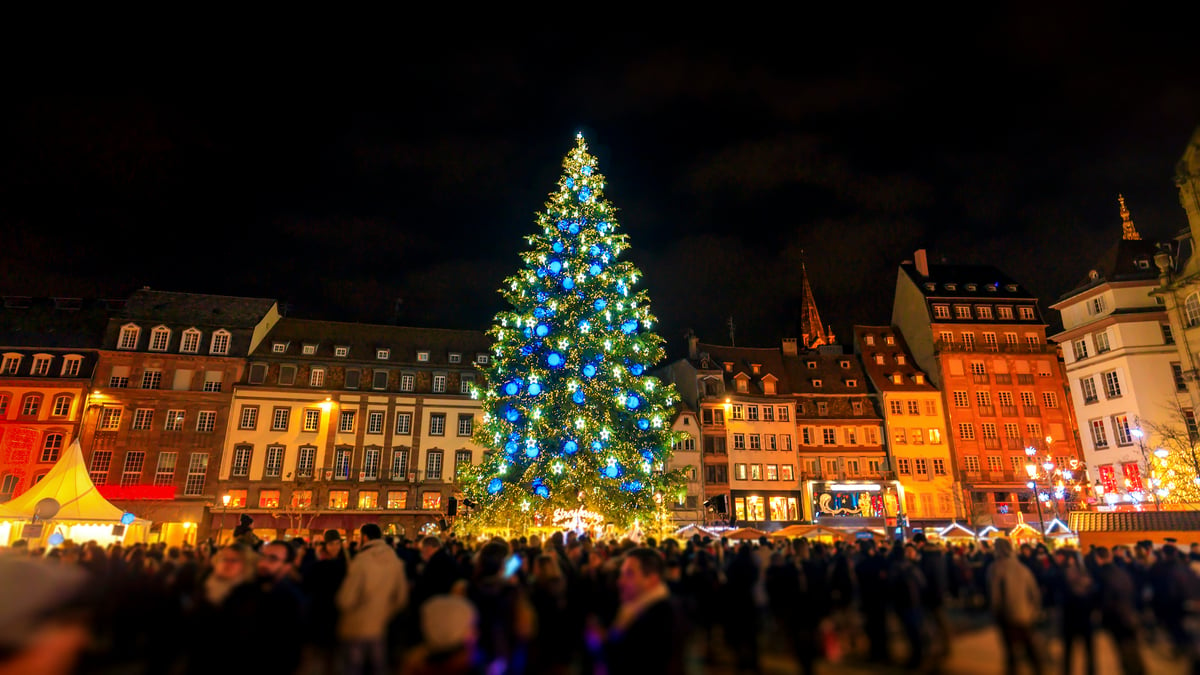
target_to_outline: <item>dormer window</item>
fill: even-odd
[[[947,291],[956,291],[957,289],[957,284],[955,283],[948,283],[944,284],[944,286]]]
[[[932,292],[936,290],[936,283],[932,282],[927,282],[924,284],[925,290]]]
[[[417,358],[418,362],[428,362],[430,357],[430,352],[425,350],[417,352]]]
[[[738,377],[735,382],[735,387],[737,392],[742,393],[748,393],[748,379],[744,377]]]
[[[776,382],[772,380],[764,380],[762,383],[764,394],[769,395],[776,395]]]
[[[733,363],[731,362],[723,362],[723,365],[725,372],[732,372]]]
[[[985,288],[990,292],[996,292],[998,289],[998,284],[989,284],[985,285]]]
[[[138,339],[140,332],[140,328],[134,324],[127,324],[121,327],[117,345],[117,349],[122,350],[131,350],[136,349]]]
[[[488,364],[490,359],[489,355],[485,354],[478,354],[476,358],[476,363],[479,364],[484,365]]]
[[[272,345],[272,353],[286,353],[288,345],[288,342],[274,342]]]
[[[903,375],[900,373],[894,373],[891,377],[893,384],[903,384]]]
[[[1150,269],[1150,261],[1144,258],[1140,258],[1134,261],[1137,268],[1145,270]]]
[[[972,317],[971,307],[968,305],[956,305],[955,308],[956,314],[956,318],[961,319],[971,319]]]
[[[149,351],[166,351],[167,349],[170,336],[170,329],[165,326],[160,325],[152,330],[149,347]]]
[[[210,354],[215,355],[225,355],[229,353],[231,336],[229,332],[223,329],[219,329],[213,333],[210,348]]]
[[[1015,284],[1007,284],[1006,286],[1006,290],[1010,292],[1017,292],[1018,288],[1019,287]]]
[[[850,361],[848,360],[844,360],[840,361],[840,367],[844,369],[849,369],[850,365]]]
[[[977,288],[976,284],[972,283],[968,283],[970,284],[966,284],[965,289],[970,292],[974,292],[978,289]]]
[[[817,365],[817,361],[811,361],[811,360],[806,362],[807,368],[810,369],[816,369]]]
[[[941,319],[949,319],[951,315],[949,306],[944,304],[935,304],[933,307],[934,318]]]
[[[457,364],[461,363],[461,359],[462,357],[461,353],[450,352],[448,356],[448,362],[452,364]]]
[[[855,379],[845,379],[845,385],[850,388],[854,388],[858,386],[858,381]]]
[[[925,384],[925,379],[923,373],[914,373],[913,377],[916,384]]]
[[[200,343],[201,333],[198,329],[193,328],[189,328],[182,333],[179,349],[180,353],[194,353],[198,352]]]
[[[317,344],[302,344],[302,355],[315,355],[317,348]]]
[[[868,346],[874,346],[875,340],[873,335],[868,334],[864,336],[864,343]]]
[[[815,379],[815,378],[811,380],[813,388],[821,388],[823,383],[821,379]]]
[[[882,353],[878,353],[874,355],[874,360],[876,364],[881,364],[881,365],[885,363],[885,358]]]
[[[897,354],[895,358],[896,358],[896,363],[900,365],[904,365],[906,363],[906,359],[904,355],[902,354]]]
[[[348,355],[349,347],[344,345],[340,346],[335,345],[334,349],[334,353],[335,357],[347,357]]]
[[[755,376],[760,374],[761,364],[751,364],[752,372]]]
[[[377,360],[388,360],[390,357],[390,349],[385,349],[381,348],[376,350],[376,356]]]

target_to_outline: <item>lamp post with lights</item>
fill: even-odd
[[[227,492],[221,498],[223,508],[222,509],[222,516],[219,524],[216,544],[219,546],[221,544],[223,533],[224,522],[231,497]]]

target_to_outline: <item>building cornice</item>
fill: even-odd
[[[1127,288],[1142,286],[1152,289],[1158,286],[1157,280],[1152,279],[1148,280],[1110,281],[1087,289],[1075,295],[1065,297],[1049,306],[1050,309],[1060,310],[1065,306],[1085,301],[1110,289]]]
[[[1161,323],[1168,318],[1165,308],[1153,311],[1124,314],[1112,314],[1095,321],[1077,326],[1048,337],[1048,339],[1058,343],[1064,343],[1082,335],[1090,333],[1102,328],[1121,323],[1153,322]]]

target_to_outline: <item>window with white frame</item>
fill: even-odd
[[[348,356],[349,347],[344,345],[334,346],[334,353],[335,357],[344,357]]]
[[[1101,331],[1094,334],[1094,339],[1097,353],[1107,353],[1111,348],[1107,331]]]
[[[432,386],[432,391],[435,393],[442,393],[446,391],[446,382],[447,378],[445,374],[433,375]]]
[[[987,458],[988,467],[990,472],[1003,472],[1002,459],[999,455],[989,455]]]
[[[74,356],[65,356],[60,377],[70,377],[68,378],[78,377],[81,369],[82,357]]]
[[[970,306],[966,305],[955,305],[956,318],[961,319],[971,319],[972,315]]]
[[[182,332],[179,351],[182,353],[194,353],[198,352],[200,343],[201,332],[194,328],[190,328]]]
[[[417,360],[420,362],[428,362],[430,357],[430,351],[421,350],[423,351],[418,351],[417,356]]]
[[[1029,306],[1022,306],[1018,308],[1019,312],[1019,316],[1021,320],[1033,320],[1036,318],[1034,308]]]
[[[335,480],[348,480],[350,476],[351,463],[352,457],[352,447],[336,447],[333,474]]]
[[[369,446],[364,448],[363,453],[363,461],[361,469],[364,479],[369,480],[374,480],[378,479],[381,460],[382,449],[377,446]]]
[[[287,342],[274,342],[272,345],[272,353],[286,353],[288,344]]]
[[[31,368],[31,374],[35,376],[41,376],[48,375],[50,371],[50,367],[53,357],[46,355],[35,355]]]
[[[472,375],[464,374],[460,376],[460,393],[469,394],[474,383],[474,378]]]
[[[1118,446],[1128,446],[1133,444],[1133,435],[1129,420],[1128,415],[1124,414],[1120,414],[1112,417],[1116,440]]]
[[[317,348],[317,344],[302,344],[302,355],[315,355]]]
[[[969,473],[978,474],[980,471],[980,464],[978,456],[966,456],[963,458],[964,462],[964,470]]]
[[[897,461],[898,472],[902,475],[911,475],[912,469],[911,460],[907,458],[899,458]]]
[[[837,445],[836,434],[836,429],[831,427],[822,427],[823,444],[828,445]]]
[[[142,389],[160,389],[162,380],[162,371],[159,369],[147,369],[143,371],[143,374],[141,386]]]
[[[458,416],[458,420],[457,435],[461,437],[470,437],[473,432],[473,425],[474,415],[470,413],[460,413]]]
[[[150,351],[167,351],[170,335],[170,329],[165,326],[158,326],[153,329],[151,333],[150,342],[148,347]]]
[[[325,381],[325,368],[312,368],[310,372],[310,387],[324,387]]]
[[[392,471],[392,476],[393,480],[407,480],[409,450],[406,448],[397,448],[393,450]]]
[[[252,458],[253,450],[252,446],[246,445],[240,445],[235,447],[230,470],[231,475],[237,477],[248,477]]]
[[[432,413],[430,416],[430,421],[429,434],[435,436],[441,436],[445,435],[446,415],[445,413]]]
[[[489,355],[485,354],[478,354],[476,358],[476,363],[478,364],[485,365],[489,363],[490,359]]]
[[[184,494],[188,496],[197,496],[202,494],[206,477],[209,458],[209,453],[197,453],[191,453],[189,460],[188,472],[185,484]]]
[[[1058,406],[1057,397],[1055,392],[1042,392],[1042,402],[1044,407],[1049,408],[1057,408]]]
[[[42,452],[40,458],[40,462],[56,462],[59,458],[63,446],[64,438],[64,434],[60,433],[47,433],[43,440]]]
[[[373,411],[368,411],[368,420],[366,433],[371,434],[383,434],[384,419],[385,411]]]
[[[215,424],[217,415],[216,411],[199,411],[197,418],[197,432],[211,432],[215,430]]]
[[[219,329],[213,333],[211,340],[210,354],[217,355],[224,355],[229,354],[231,334],[227,331],[223,329]]]
[[[376,350],[376,356],[377,360],[386,360],[390,358],[390,349],[381,348]]]
[[[303,445],[298,448],[296,471],[297,478],[312,478],[314,470],[316,447],[309,445]]]
[[[178,409],[172,409],[167,411],[166,419],[164,425],[164,431],[180,431],[183,429],[185,417],[185,411]]]
[[[981,305],[976,307],[976,313],[979,319],[986,320],[990,320],[993,318],[991,306]]]
[[[415,376],[410,373],[405,373],[401,375],[400,382],[400,390],[406,392],[410,392],[414,390],[415,380]]]
[[[241,430],[256,430],[258,415],[259,410],[258,406],[242,405],[238,428]]]
[[[134,324],[127,324],[121,327],[118,339],[117,346],[117,350],[136,350],[138,338],[140,333],[140,328]]]
[[[203,387],[203,391],[208,392],[219,392],[222,390],[223,382],[223,371],[206,371]]]
[[[1100,418],[1089,420],[1089,426],[1091,430],[1093,443],[1095,448],[1099,449],[1108,447],[1108,442],[1104,420]]]
[[[118,429],[121,421],[122,413],[122,408],[111,406],[105,406],[101,412],[99,428],[104,431],[114,431]]]
[[[394,433],[397,435],[411,435],[412,412],[396,412],[395,425]]]
[[[98,486],[107,484],[108,475],[111,467],[112,451],[106,450],[96,450],[93,453],[89,474],[93,484]]]
[[[152,427],[153,409],[147,408],[140,408],[135,410],[131,426],[131,430],[150,430]]]
[[[302,431],[307,432],[315,432],[319,431],[321,415],[321,410],[317,408],[306,408],[304,412],[303,425]]]
[[[975,440],[975,431],[973,423],[959,423],[958,425],[959,437],[964,440]]]
[[[271,431],[287,431],[289,426],[291,408],[284,406],[282,407],[274,407],[272,415],[272,422]]]
[[[1082,360],[1088,357],[1088,347],[1086,339],[1080,338],[1072,342],[1074,357],[1076,361]]]
[[[1094,379],[1090,376],[1080,380],[1080,385],[1083,398],[1085,404],[1094,403],[1098,401],[1098,396]]]
[[[1122,393],[1119,376],[1117,370],[1103,372],[1103,379],[1107,398],[1113,398],[1120,397]]]
[[[461,363],[462,359],[462,353],[451,352],[448,356],[448,362],[452,364],[457,364]]]
[[[954,390],[953,396],[955,407],[960,408],[969,408],[969,401],[968,392],[964,390]]]
[[[339,432],[344,433],[350,433],[354,432],[355,427],[354,427],[356,411],[350,410],[343,410],[340,415],[339,426]]]
[[[175,473],[177,461],[178,453],[173,451],[159,452],[153,484],[157,486],[168,486],[174,484]]]
[[[951,314],[949,305],[941,304],[933,304],[934,318],[939,319],[947,319],[951,318]]]
[[[64,394],[55,397],[51,413],[52,417],[66,417],[69,415],[74,396]]]
[[[442,476],[442,471],[443,455],[442,451],[431,451],[427,453],[426,464],[426,478],[432,480],[440,480]]]
[[[269,445],[266,449],[266,454],[264,468],[264,477],[273,478],[281,477],[284,460],[285,448],[281,445]]]

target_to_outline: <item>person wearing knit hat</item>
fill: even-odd
[[[420,675],[463,675],[480,672],[480,668],[475,647],[478,635],[478,612],[470,600],[458,595],[436,595],[425,601],[420,608],[420,622],[424,641],[407,655],[403,673]]]

